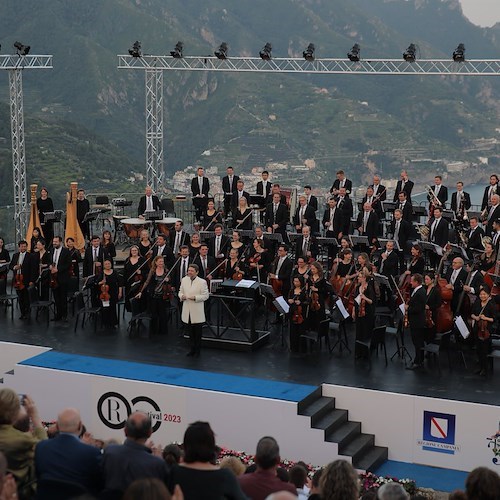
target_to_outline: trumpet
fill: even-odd
[[[425,225],[419,225],[417,229],[422,238],[422,241],[428,241],[429,239],[430,234],[430,230],[429,226]]]
[[[432,188],[428,185],[426,185],[425,188],[428,194],[430,203],[435,207],[442,207],[442,203],[441,202],[437,197]]]
[[[480,217],[481,221],[484,222],[487,220],[488,216],[488,207],[487,207],[481,212]]]

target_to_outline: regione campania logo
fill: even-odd
[[[422,450],[454,455],[455,453],[460,451],[460,447],[456,443],[456,415],[429,411],[423,411],[423,425],[422,440],[417,441],[418,446],[422,446]]]

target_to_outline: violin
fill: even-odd
[[[57,271],[55,272],[50,274],[50,279],[49,284],[50,288],[54,289],[58,287],[58,275]]]
[[[233,273],[232,278],[234,280],[241,281],[243,278],[243,272],[238,269]]]
[[[19,272],[14,275],[13,284],[13,288],[17,290],[23,290],[25,287],[24,283],[24,279],[23,274],[22,275],[19,269]]]
[[[358,317],[365,317],[366,315],[366,300],[363,298],[361,298],[358,311]],[[359,293],[363,295],[366,290],[366,286],[364,286],[363,290],[360,286],[359,290]]]
[[[109,302],[111,297],[110,298],[109,290],[109,286],[106,282],[106,278],[104,273],[104,281],[100,288],[101,292],[99,296],[99,299],[103,302]]]
[[[250,264],[255,263],[261,262],[260,261],[262,257],[263,256],[259,253],[256,253],[254,256],[249,258],[249,262]]]
[[[303,316],[303,312],[302,305],[298,305],[297,307],[296,305],[294,312],[292,316],[292,322],[295,324],[302,324],[304,320]]]
[[[430,329],[434,327],[435,325],[434,321],[433,320],[432,313],[431,309],[427,309],[426,307],[425,312],[425,326]]]
[[[173,298],[173,290],[171,285],[167,282],[165,282],[162,286],[163,296],[162,294],[162,299],[171,301]]]
[[[317,291],[313,291],[311,290],[310,296],[310,300],[311,302],[310,307],[312,311],[319,311],[321,307],[319,300],[319,295]],[[314,282],[311,283],[314,285]]]

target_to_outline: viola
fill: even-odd
[[[365,317],[366,315],[366,300],[363,298],[361,298],[358,311],[358,317]],[[359,289],[359,293],[363,295],[366,290],[366,285],[362,290],[361,286]]]
[[[165,282],[162,286],[163,293],[162,298],[164,300],[169,300],[169,301],[173,299],[173,290],[171,285],[167,282]]]
[[[319,300],[319,296],[318,292],[312,291],[311,292],[311,297],[310,295],[311,303],[310,307],[312,311],[319,311],[321,307]]]
[[[19,272],[14,275],[14,277],[13,288],[17,290],[23,290],[25,287],[24,283],[24,279],[23,274],[22,274]]]
[[[59,286],[58,279],[58,273],[56,272],[52,273],[51,271],[49,284],[50,288],[54,289],[58,287]]]
[[[103,302],[109,302],[111,297],[110,298],[109,290],[109,286],[106,282],[106,278],[104,276],[104,281],[100,288],[101,292],[99,296],[99,299]]]
[[[488,339],[490,337],[490,333],[488,327],[488,322],[485,320],[479,320],[478,323],[478,330],[477,334],[479,339],[484,340]]]
[[[239,269],[233,273],[232,278],[234,280],[241,281],[243,278],[243,273]]]
[[[302,324],[304,320],[303,316],[303,312],[302,305],[298,305],[297,307],[296,305],[294,312],[292,316],[292,322],[295,324]]]

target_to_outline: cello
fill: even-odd
[[[441,333],[451,330],[453,325],[453,314],[451,308],[451,302],[453,294],[452,290],[446,288],[447,282],[445,279],[440,276],[444,263],[451,253],[452,249],[449,243],[446,246],[435,276],[434,285],[438,287],[440,291],[442,302],[437,311],[436,332]]]

